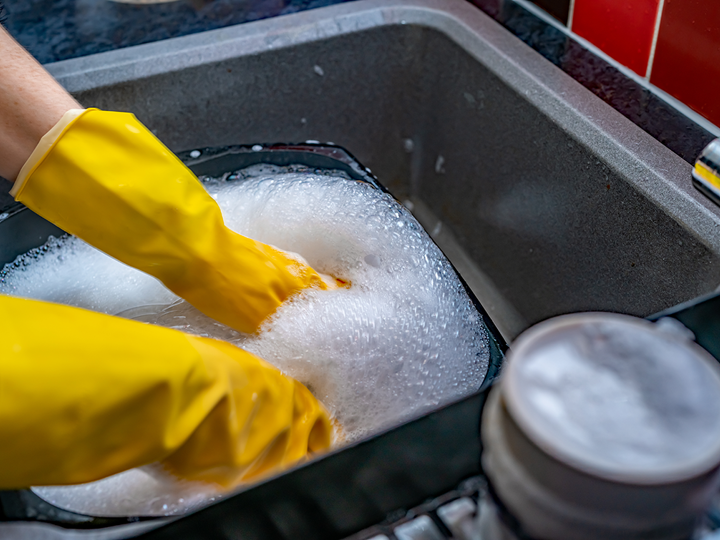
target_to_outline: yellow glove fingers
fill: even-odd
[[[155,461],[165,460],[171,470],[189,478],[211,481],[228,486],[257,476],[258,463],[263,463],[262,473],[279,470],[310,452],[324,450],[330,445],[331,429],[327,413],[302,385],[285,377],[269,364],[227,343],[185,335],[180,332],[73,308],[24,299],[0,297],[0,325],[7,331],[0,345],[0,452],[0,490],[42,485],[83,483]]]
[[[122,262],[155,276],[174,292],[214,319],[243,332],[252,332],[291,295],[309,286],[327,288],[319,275],[310,267],[287,257],[280,251],[237,234],[225,227],[220,209],[189,169],[131,114],[90,109],[81,113],[68,113],[67,126],[57,126],[47,135],[22,171],[12,192],[16,199],[64,230],[79,237]]]

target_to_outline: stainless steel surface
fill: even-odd
[[[399,199],[420,200],[480,271],[509,339],[530,324],[557,314],[582,310],[610,310],[644,316],[713,290],[720,282],[720,243],[718,210],[691,187],[689,165],[463,0],[363,0],[356,2],[52,64],[47,67],[84,105],[132,111],[174,150],[257,141],[334,141],[357,155]]]
[[[720,204],[720,138],[712,141],[701,153],[696,160],[692,175],[694,185],[702,192],[712,199],[716,204]]]

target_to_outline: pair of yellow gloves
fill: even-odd
[[[302,384],[287,377],[261,359],[227,343],[75,308],[19,298],[0,297],[0,477],[0,489],[89,482],[130,468],[159,461],[175,475],[230,487],[279,469],[331,446],[332,428],[327,411]],[[219,208],[191,172],[131,114],[90,110],[71,110],[42,140],[21,171],[11,193],[32,210],[117,259],[160,279],[168,288],[211,317],[238,330],[251,333],[290,296],[308,287],[328,287],[316,271],[270,246],[242,237],[225,227]]]

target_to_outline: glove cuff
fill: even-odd
[[[69,109],[63,116],[41,139],[21,169],[15,182],[9,193],[17,200],[27,180],[60,138],[63,133],[81,116],[88,111],[94,109]]]

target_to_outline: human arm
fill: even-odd
[[[149,273],[210,317],[243,332],[253,332],[290,296],[308,287],[327,288],[328,282],[308,265],[275,248],[238,235],[225,227],[220,209],[191,172],[154,135],[130,114],[78,109],[78,104],[2,29],[0,54],[13,60],[0,67],[1,84],[8,92],[0,95],[0,173],[16,181],[10,194],[40,215],[124,263]]]
[[[331,442],[328,413],[306,388],[255,357],[231,345],[72,308],[28,300],[0,297],[0,322],[4,335],[0,348],[0,449],[0,488],[88,481],[158,460],[178,475],[228,486],[286,466],[312,452],[325,450]],[[0,28],[0,175],[16,181],[13,192],[25,205],[116,258],[147,271],[218,320],[246,332],[254,331],[287,297],[308,286],[324,287],[317,273],[275,249],[235,234],[225,227],[218,207],[192,173],[129,114],[78,110],[79,105]],[[142,134],[139,144],[118,141],[118,134]]]
[[[159,461],[170,472],[187,479],[210,482],[229,488],[285,468],[309,454],[329,448],[332,434],[328,413],[303,385],[285,376],[264,361],[228,343],[76,308],[25,299],[0,296],[0,324],[5,336],[0,343],[0,447],[0,489],[24,488],[33,485],[59,485],[89,482],[135,467]]]
[[[77,101],[60,86],[35,59],[26,52],[10,35],[4,28],[0,25],[0,50],[2,54],[0,65],[0,141],[0,175],[14,182],[21,168],[40,140],[62,117],[67,110],[81,108]]]

